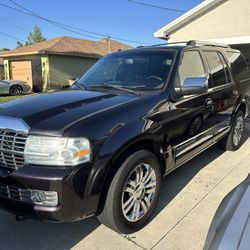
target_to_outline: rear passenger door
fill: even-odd
[[[212,108],[213,118],[212,123],[215,124],[213,131],[214,131],[214,140],[217,140],[220,136],[228,131],[230,127],[231,117],[232,113],[237,101],[239,94],[235,84],[232,80],[231,75],[229,71],[229,67],[223,55],[220,51],[210,50],[204,50],[203,53],[207,63],[209,71],[209,89],[210,97],[212,101]]]

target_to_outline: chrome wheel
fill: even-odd
[[[240,115],[237,119],[234,130],[233,138],[233,142],[235,146],[238,146],[240,143],[243,135],[244,127],[244,118],[241,116]]]
[[[124,186],[123,190],[122,199],[122,211],[124,216],[128,221],[133,222],[139,221],[142,217],[146,214],[150,207],[154,198],[156,190],[156,175],[155,171],[151,165],[142,163],[134,168],[130,175],[127,179]]]

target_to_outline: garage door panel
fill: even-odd
[[[28,83],[32,86],[32,65],[31,61],[15,61],[11,62],[11,79],[14,80],[19,80],[24,81]]]

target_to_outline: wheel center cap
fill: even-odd
[[[144,184],[143,183],[139,183],[136,187],[134,192],[134,196],[136,199],[140,199],[140,196],[141,198],[144,192]]]

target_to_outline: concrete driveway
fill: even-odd
[[[247,131],[244,144],[240,150],[236,152],[224,152],[216,145],[174,172],[165,178],[163,185],[159,203],[154,217],[149,225],[142,230],[132,235],[121,235],[117,234],[103,226],[96,219],[88,219],[77,223],[54,224],[36,221],[28,220],[21,222],[16,222],[13,215],[4,212],[0,212],[0,249],[54,249],[110,249],[153,249],[157,250],[164,249],[169,249],[173,250],[178,249],[202,249],[210,223],[214,215],[217,208],[225,195],[233,189],[238,184],[245,179],[250,172],[250,127],[250,123],[247,123]]]

